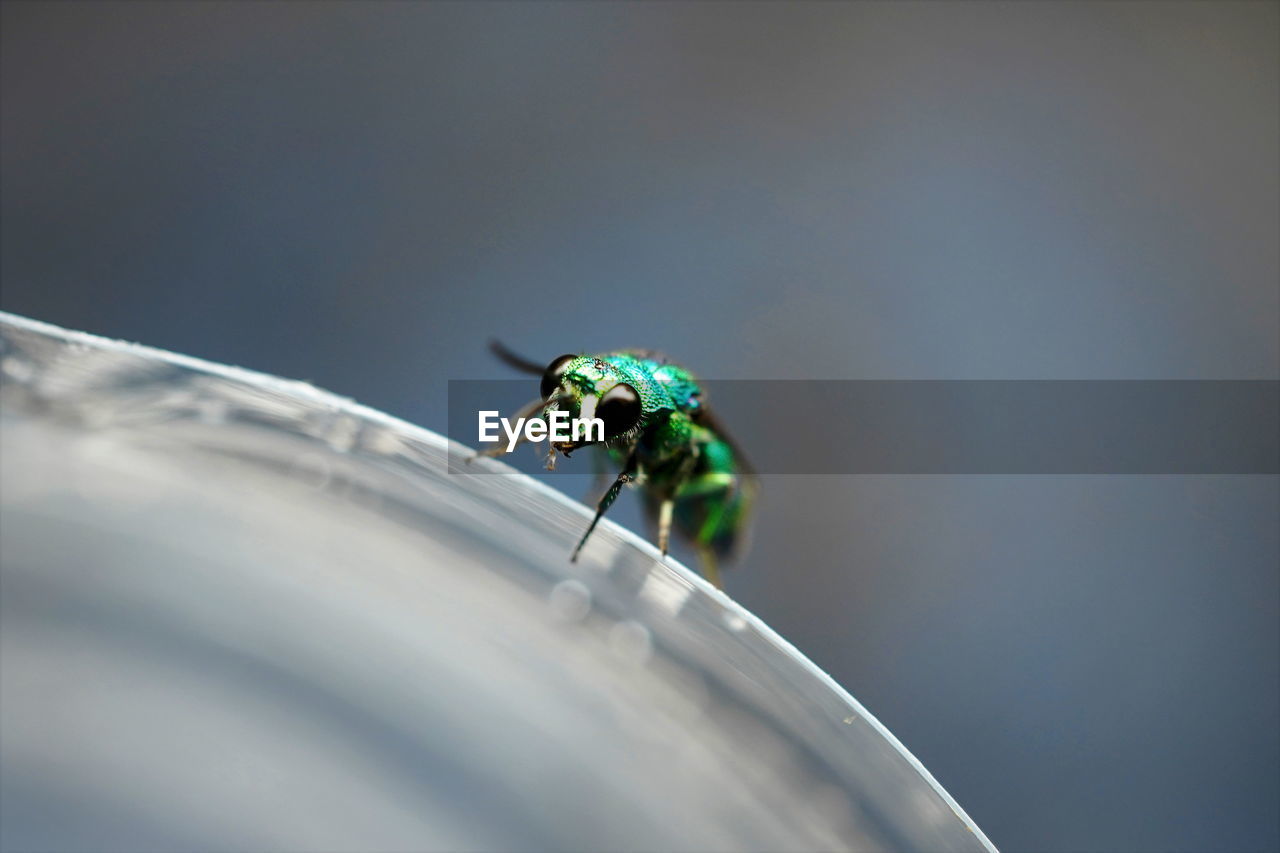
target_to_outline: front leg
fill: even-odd
[[[499,436],[498,440],[493,447],[476,451],[472,456],[466,458],[465,462],[469,464],[474,459],[484,457],[492,458],[506,454],[527,441],[525,433],[522,429],[514,444],[509,448],[505,445],[503,437]],[[517,424],[544,408],[547,404],[545,400],[538,398],[528,403],[519,410],[508,422]]]
[[[635,451],[633,450],[615,481],[599,502],[596,513],[590,525],[575,549],[571,558],[571,562],[576,562],[578,555],[603,515],[610,507],[625,484],[634,480],[637,466],[637,457]]]

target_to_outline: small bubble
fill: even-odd
[[[31,380],[35,372],[34,366],[26,360],[15,356],[9,356],[0,361],[0,371],[16,382],[26,384]]]
[[[383,427],[375,429],[366,428],[362,433],[362,448],[374,454],[387,456],[396,454],[402,450],[401,438],[393,431]]]
[[[356,444],[361,428],[361,422],[355,418],[345,415],[339,415],[333,419],[327,430],[325,438],[330,448],[341,453],[350,452]]]
[[[577,580],[563,580],[553,587],[548,598],[548,603],[555,618],[568,623],[581,621],[589,612],[592,606],[592,598],[589,589]]]
[[[749,622],[740,615],[731,611],[725,611],[723,615],[723,623],[729,630],[735,633],[739,633],[746,630]]]
[[[619,656],[630,663],[638,665],[646,663],[652,655],[652,641],[650,632],[646,627],[632,620],[617,623],[609,632],[609,647]]]

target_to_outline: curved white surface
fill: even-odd
[[[0,845],[7,850],[891,850],[950,851],[995,849],[917,761],[846,692],[755,617],[632,534],[605,521],[577,565],[566,558],[589,517],[586,507],[525,476],[449,473],[448,455],[469,452],[444,438],[305,385],[0,314],[2,446],[0,509]]]

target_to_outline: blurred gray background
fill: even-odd
[[[310,381],[425,426],[444,430],[447,379],[509,377],[483,349],[490,335],[538,358],[631,346],[663,349],[703,375],[725,379],[1280,379],[1277,3],[454,4],[4,3],[0,59],[2,308],[43,320]],[[831,673],[903,740],[1003,850],[1264,850],[1279,847],[1280,490],[1275,476],[769,477],[751,557],[727,578],[730,592]],[[759,421],[800,417],[760,401]],[[615,517],[637,525],[633,497]],[[759,423],[736,425],[748,449]]]

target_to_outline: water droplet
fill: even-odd
[[[35,371],[34,366],[26,360],[15,356],[9,356],[0,361],[0,371],[15,382],[26,384],[33,378]]]
[[[577,622],[586,617],[592,606],[592,598],[589,589],[579,581],[568,579],[555,584],[549,595],[548,602],[554,617],[563,622]]]
[[[330,447],[337,452],[343,453],[350,452],[357,442],[361,427],[360,421],[345,414],[340,414],[335,417],[328,427],[325,435],[325,439]]]

